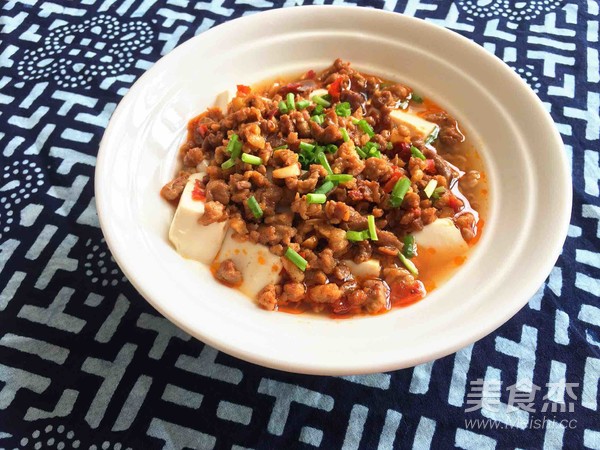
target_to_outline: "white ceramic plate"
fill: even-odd
[[[334,375],[385,371],[412,366],[447,355],[487,335],[514,315],[539,288],[559,255],[569,224],[572,194],[570,177],[561,139],[540,100],[509,67],[477,45],[451,31],[399,14],[352,7],[302,7],[275,10],[228,22],[194,38],[173,50],[137,81],[115,111],[101,143],[95,183],[98,212],[105,237],[115,259],[139,292],[161,313],[190,334],[224,352],[258,364],[293,372]],[[214,282],[207,268],[182,259],[169,244],[166,233],[174,210],[159,197],[159,189],[176,172],[176,154],[188,120],[213,104],[216,94],[237,84],[252,84],[278,75],[324,68],[337,57],[351,61],[356,68],[405,83],[438,101],[471,131],[471,139],[481,142],[480,152],[486,164],[489,180],[490,202],[484,235],[470,258],[451,280],[415,305],[382,315],[344,320],[263,311],[245,296]]]

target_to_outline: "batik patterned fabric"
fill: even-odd
[[[129,284],[111,257],[98,224],[94,203],[93,174],[99,142],[113,109],[138,77],[175,46],[222,22],[267,9],[302,5],[304,1],[238,0],[191,1],[187,0],[3,0],[0,5],[0,284],[0,448],[45,449],[247,449],[317,448],[328,449],[457,448],[481,450],[499,448],[600,448],[599,382],[600,372],[600,316],[599,85],[599,3],[595,0],[455,0],[364,1],[359,5],[396,11],[442,25],[473,40],[504,60],[533,87],[551,113],[564,140],[574,180],[574,202],[571,225],[564,250],[545,284],[515,317],[491,335],[453,355],[412,369],[372,375],[334,378],[287,374],[242,362],[196,341],[159,316]]]

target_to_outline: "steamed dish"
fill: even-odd
[[[482,231],[487,189],[480,159],[454,118],[430,99],[404,85],[355,71],[348,63],[338,60],[321,73],[310,70],[295,79],[277,80],[253,87],[238,85],[237,90],[219,95],[215,106],[189,121],[187,140],[180,152],[182,167],[177,176],[163,187],[160,195],[177,206],[168,237],[181,256],[207,264],[216,280],[244,293],[269,310],[328,312],[335,315],[384,312],[395,306],[417,302],[463,264]]]

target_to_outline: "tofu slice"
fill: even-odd
[[[205,225],[199,224],[198,219],[204,214],[205,202],[201,200],[196,200],[191,197],[196,181],[203,178],[204,173],[197,173],[191,175],[182,194],[169,231],[169,238],[178,253],[184,257],[206,264],[210,264],[218,253],[229,225],[227,221]]]
[[[233,230],[230,229],[227,233],[220,251],[215,261],[217,263],[229,259],[233,261],[237,269],[242,273],[243,281],[239,288],[243,293],[255,299],[260,290],[270,283],[278,283],[280,279],[280,274],[282,267],[281,258],[271,253],[266,246],[246,241],[238,241],[233,238]]]
[[[348,266],[351,272],[355,277],[360,278],[374,278],[379,276],[381,268],[379,260],[374,259],[370,259],[358,264],[353,262],[352,260],[343,260],[342,262]]]
[[[390,118],[398,125],[403,125],[408,127],[413,135],[413,137],[420,137],[424,139],[438,131],[438,125],[428,121],[414,114],[408,113],[398,109],[396,109],[390,112]]]
[[[236,96],[236,91],[229,89],[224,91],[217,95],[214,106],[220,108],[226,115],[228,105],[231,100]]]
[[[468,251],[468,246],[462,237],[460,230],[456,227],[451,219],[447,218],[438,219],[426,226],[420,231],[413,234],[416,242],[419,255],[424,252],[434,252],[435,258],[439,261],[446,261],[457,256],[463,255]]]

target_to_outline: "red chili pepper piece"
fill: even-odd
[[[436,166],[435,168],[435,163],[433,159],[427,159],[426,158],[424,171],[428,173],[429,174],[433,174],[437,173]]]
[[[459,212],[463,207],[464,206],[462,201],[455,196],[454,195],[450,195],[447,201],[447,205],[453,209],[455,213]]]
[[[201,183],[200,184],[200,180],[196,179],[194,187],[192,191],[192,199],[198,201],[205,201],[206,199],[206,195]]]
[[[308,70],[305,77],[307,79],[314,79],[316,77],[316,73],[315,71],[311,69],[312,70]]]
[[[203,139],[208,131],[208,127],[204,124],[199,124],[198,127],[198,131]]]
[[[249,86],[241,85],[237,85],[237,95],[239,96],[243,96],[247,95],[251,93],[251,89]]]
[[[329,95],[332,97],[332,100],[337,101],[340,97],[343,78],[342,77],[338,77],[329,85],[328,90]]]
[[[383,187],[384,192],[389,193],[392,191],[397,181],[401,178],[403,174],[402,173],[398,167],[394,166],[394,171],[391,176],[390,178]]]

